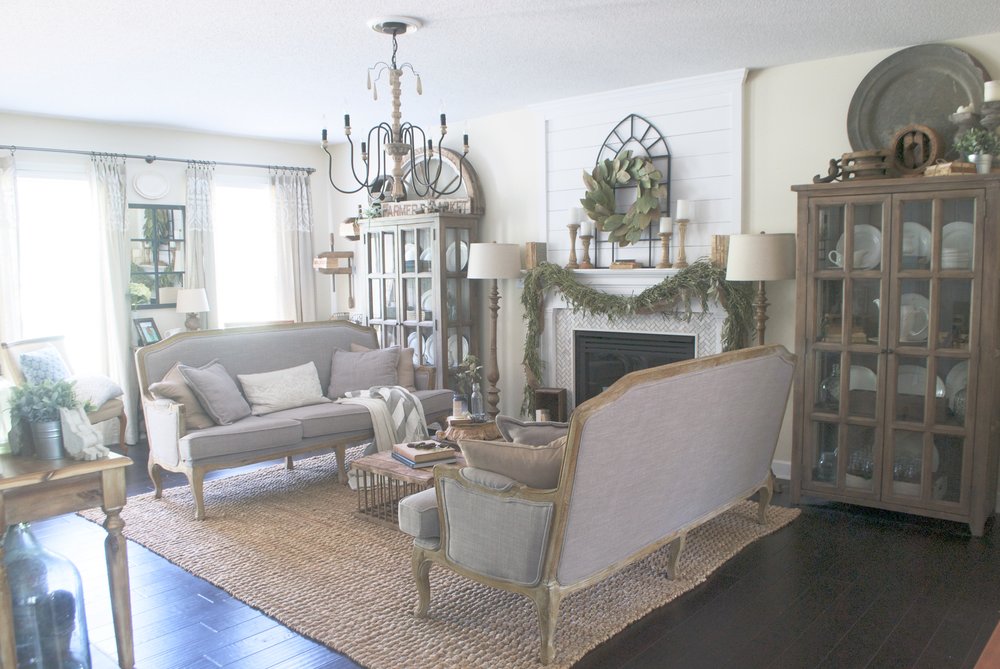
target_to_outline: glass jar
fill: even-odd
[[[452,416],[458,418],[465,417],[468,413],[468,397],[462,393],[455,392],[453,395],[453,399]]]
[[[823,380],[820,385],[820,402],[827,404],[835,404],[839,401],[840,385],[840,365],[835,363],[832,367],[832,371],[831,375]]]
[[[469,411],[473,419],[479,421],[485,421],[485,412],[483,396],[482,396],[479,383],[474,383],[469,402]]]
[[[91,662],[81,578],[75,566],[67,559],[43,547],[32,534],[26,522],[8,528],[4,541],[4,561],[11,594],[17,662],[18,668],[57,669],[90,669]]]

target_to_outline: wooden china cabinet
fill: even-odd
[[[1000,249],[1000,174],[864,180],[792,187],[798,194],[797,313],[796,346],[801,356],[794,396],[793,503],[804,497],[821,498],[968,523],[973,535],[980,536],[996,505],[998,456],[1000,327],[998,253]]]
[[[414,349],[414,363],[434,367],[437,388],[454,387],[455,368],[470,353],[478,356],[478,332],[479,281],[470,281],[467,276],[470,243],[478,241],[479,216],[451,213],[430,213],[368,219],[363,222],[362,289],[370,325],[375,328],[383,347],[397,345]]]

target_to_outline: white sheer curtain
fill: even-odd
[[[274,201],[279,242],[278,257],[279,266],[278,279],[283,312],[298,322],[315,321],[315,306],[312,233],[313,225],[313,213],[309,173],[303,170],[283,170],[271,173],[272,196]]]
[[[217,297],[215,274],[215,254],[212,218],[213,196],[213,166],[207,163],[191,162],[187,166],[185,269],[184,288],[205,288],[208,296],[209,309],[206,328],[218,328]]]
[[[19,267],[18,216],[16,192],[16,162],[13,154],[0,158],[0,341],[12,341],[22,338],[19,297]]]
[[[127,205],[125,160],[119,156],[93,155],[91,166],[91,184],[98,224],[103,238],[101,264],[107,290],[99,298],[102,316],[102,341],[106,342],[104,356],[108,376],[118,382],[125,391],[123,398],[127,420],[126,442],[134,445],[138,438],[136,407],[137,387],[132,363],[130,309],[128,290],[130,275],[129,243],[126,220]]]

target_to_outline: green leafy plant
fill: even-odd
[[[667,196],[666,188],[659,183],[663,176],[648,157],[633,157],[631,151],[624,151],[617,157],[600,162],[591,173],[583,172],[583,179],[588,191],[580,201],[589,216],[600,230],[608,233],[611,242],[626,246],[639,240],[643,232],[657,216],[659,211],[659,199]],[[615,188],[626,185],[632,182],[637,185],[637,199],[625,214],[615,212]]]
[[[56,420],[60,419],[59,408],[65,408],[69,409],[76,408],[78,404],[72,382],[62,380],[58,381],[44,381],[32,384],[26,384],[11,389],[10,406],[12,419],[36,423]]]
[[[1000,155],[1000,137],[994,132],[978,127],[967,130],[955,142],[954,149],[963,157],[976,154],[981,154]]]
[[[463,361],[459,364],[455,375],[457,384],[461,393],[470,394],[475,385],[481,383],[481,376],[482,366],[476,356],[470,354],[465,357]]]
[[[725,351],[747,347],[751,329],[754,325],[752,284],[745,282],[729,282],[725,280],[726,270],[701,259],[638,294],[625,296],[605,293],[578,283],[572,271],[551,263],[541,263],[526,273],[521,301],[526,325],[523,365],[526,376],[522,409],[523,415],[531,415],[534,399],[534,388],[541,386],[542,368],[540,345],[543,326],[543,305],[546,289],[557,289],[575,310],[616,318],[634,314],[676,312],[681,318],[692,318],[692,302],[698,299],[703,310],[707,310],[709,301],[715,298],[728,314],[722,329],[722,346]]]
[[[140,283],[134,282],[130,282],[128,288],[128,293],[131,306],[150,303],[152,296],[152,292],[150,286]]]

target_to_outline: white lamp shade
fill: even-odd
[[[790,233],[774,234],[765,234],[734,235],[729,238],[726,279],[730,281],[771,281],[795,278],[795,235]]]
[[[468,266],[468,279],[502,279],[519,278],[521,269],[520,254],[520,247],[517,243],[471,243],[470,248]]]
[[[176,307],[176,311],[180,313],[199,313],[209,311],[209,307],[206,290],[203,288],[195,288],[193,289],[179,289],[177,292]]]

